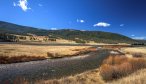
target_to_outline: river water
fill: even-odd
[[[21,77],[26,79],[32,82],[40,79],[50,79],[59,78],[71,75],[73,75],[84,72],[85,71],[93,69],[98,68],[102,61],[108,56],[109,56],[109,50],[100,50],[96,52],[92,52],[82,56],[72,57],[56,59],[51,59],[40,61],[35,61],[22,63],[6,64],[0,64],[0,84],[1,84],[7,81],[13,82],[16,78]]]

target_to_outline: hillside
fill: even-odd
[[[39,35],[48,35],[48,32],[45,30],[31,27],[23,26],[11,23],[0,21],[0,33],[6,33],[15,34],[26,35],[28,33],[33,33]]]
[[[48,36],[50,38],[60,38],[69,40],[73,40],[80,43],[83,43],[91,41],[97,42],[110,43],[122,43],[120,42],[129,43],[136,41],[123,35],[118,34],[114,33],[107,32],[97,31],[86,31],[74,30],[70,29],[54,30],[47,30],[41,29],[30,27],[18,25],[6,22],[0,21],[0,34],[6,34],[4,33],[11,34],[24,35],[28,35],[28,33],[34,34],[38,36]]]

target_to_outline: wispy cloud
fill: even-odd
[[[125,26],[125,24],[120,24],[121,27]]]
[[[14,7],[17,6],[17,5],[14,1],[13,4]]]
[[[81,19],[77,19],[77,22],[80,23],[85,23],[85,21]]]
[[[104,22],[99,22],[99,23],[92,25],[95,27],[107,27],[111,26],[111,24]]]
[[[42,4],[38,4],[38,6],[42,7],[43,5]]]
[[[26,11],[31,9],[32,8],[28,7],[28,1],[26,0],[19,0],[17,5],[14,1],[13,4],[14,7],[18,6],[22,8],[22,10],[26,12]]]
[[[51,30],[59,30],[56,28],[51,28]]]
[[[133,37],[136,35],[133,35],[135,34],[131,35]]]
[[[131,37],[134,39],[141,40],[145,40],[146,38],[146,36],[142,36],[140,37]]]

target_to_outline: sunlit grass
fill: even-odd
[[[39,46],[35,45],[29,45],[13,44],[0,44],[0,64],[14,63],[21,62],[25,62],[37,60],[41,60],[51,58],[57,58],[68,57],[75,56],[88,53],[92,51],[96,51],[96,48],[92,48],[91,46],[45,46],[37,45]]]
[[[102,76],[103,80],[108,81],[109,81],[121,78],[130,74],[138,70],[146,68],[146,60],[142,58],[130,58],[123,56],[110,56],[108,59],[104,60],[104,61],[100,68],[100,75]]]

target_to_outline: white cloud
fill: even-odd
[[[84,23],[86,21],[79,19],[77,19],[77,22],[80,23]]]
[[[146,36],[143,36],[139,37],[133,37],[133,39],[142,40],[146,39]]]
[[[120,24],[121,27],[125,26],[123,25],[125,24]]]
[[[104,22],[99,22],[99,23],[92,25],[95,27],[107,27],[111,26],[111,24]]]
[[[131,35],[133,37],[136,35]]]
[[[17,5],[14,1],[13,4],[14,7],[17,6]]]
[[[131,35],[132,38],[138,40],[145,40],[146,38],[146,36],[137,36],[133,34],[134,35]]]
[[[43,5],[42,4],[38,4],[38,6],[42,7]]]
[[[57,30],[57,28],[51,28],[51,30]]]
[[[17,5],[14,1],[13,4],[13,6],[18,6],[22,8],[22,10],[26,12],[26,11],[31,9],[32,8],[28,7],[28,3],[27,0],[19,0]]]

